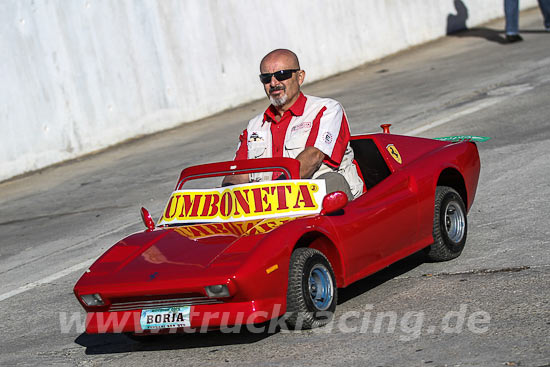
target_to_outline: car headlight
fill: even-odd
[[[206,294],[207,292],[208,297],[212,298],[229,297],[230,295],[229,289],[228,289],[227,285],[223,284],[218,284],[220,285],[216,285],[206,286],[205,288]]]
[[[100,306],[104,305],[104,302],[100,295],[96,293],[97,294],[92,294],[82,295],[81,298],[84,303],[88,306]]]

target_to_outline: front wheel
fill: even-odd
[[[435,261],[443,261],[450,260],[459,256],[463,249],[466,241],[467,231],[467,221],[465,205],[461,197],[453,188],[445,186],[439,186],[436,188],[435,199],[433,231],[434,242],[427,250],[427,255],[430,260]]]
[[[290,262],[287,297],[287,316],[286,321],[289,326],[294,329],[309,329],[322,326],[328,323],[331,319],[337,303],[337,291],[335,277],[331,265],[328,260],[320,251],[310,248],[298,248],[292,254]]]

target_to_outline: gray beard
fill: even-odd
[[[282,106],[286,103],[288,98],[286,94],[284,94],[284,95],[278,98],[276,98],[272,96],[269,97],[271,104],[276,107],[280,107]]]

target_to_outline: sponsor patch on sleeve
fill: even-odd
[[[324,143],[328,144],[330,145],[333,141],[333,135],[329,132],[328,131],[324,133],[323,138]]]

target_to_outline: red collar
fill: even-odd
[[[303,115],[307,98],[303,93],[301,93],[296,101],[285,114],[289,111],[292,115],[297,116]],[[270,105],[264,113],[264,123],[268,118],[272,122],[276,123],[278,122],[275,118],[277,112],[274,106]]]

